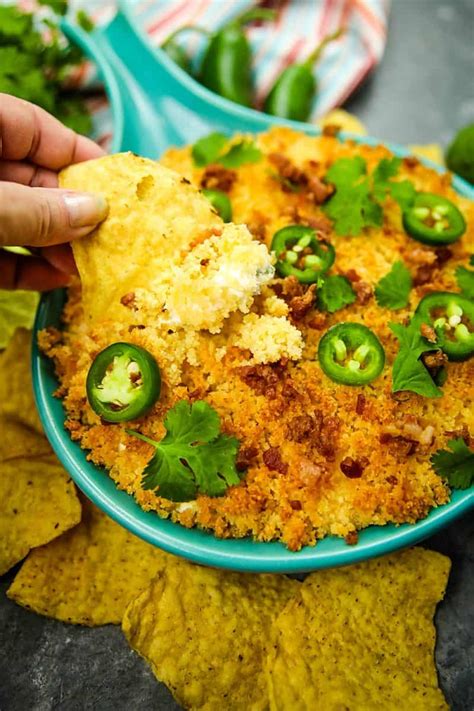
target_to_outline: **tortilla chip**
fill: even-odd
[[[203,568],[179,560],[165,568],[139,598],[130,604],[124,616],[123,630],[131,646],[150,663],[156,677],[167,685],[177,700],[187,708],[213,710],[251,709],[255,710],[268,708],[268,698],[262,666],[265,652],[265,644],[269,635],[272,621],[301,584],[279,575],[248,575]]]
[[[316,123],[322,128],[329,125],[332,126],[338,126],[340,130],[360,135],[366,135],[367,131],[365,126],[355,115],[350,113],[343,109],[333,109],[324,116],[317,120]]]
[[[81,517],[81,508],[73,482],[53,455],[34,458],[21,457],[11,458],[0,462],[0,574],[4,573],[26,556],[30,549],[47,543],[78,523]]]
[[[47,439],[36,431],[28,427],[18,420],[8,416],[0,415],[0,461],[4,461],[24,457],[41,457],[47,455],[54,455]]]
[[[109,216],[91,235],[74,243],[73,250],[82,282],[84,311],[93,321],[106,314],[108,318],[118,318],[126,321],[131,311],[120,303],[120,299],[138,287],[146,288],[168,263],[175,263],[202,234],[223,223],[206,198],[186,180],[174,172],[150,160],[128,153],[122,153],[70,166],[59,175],[60,186],[72,190],[87,190],[101,194],[107,199],[110,209]]]
[[[443,598],[451,562],[441,554],[418,548],[341,569],[320,571],[309,576],[275,622],[272,647],[266,665],[271,710],[323,709],[327,711],[346,709],[353,711],[378,711],[382,709],[415,709],[421,711],[448,708],[438,684],[434,660],[435,630],[433,620],[436,604]]]
[[[40,433],[43,432],[33,395],[30,358],[31,354],[31,332],[21,328],[16,330],[7,347],[0,355],[0,415],[10,416]]]
[[[428,159],[443,166],[444,162],[443,150],[440,144],[432,143],[434,144],[412,145],[408,146],[409,149],[415,156]]]
[[[151,579],[163,566],[170,556],[133,535],[113,521],[86,499],[81,499],[83,503],[83,514],[81,523],[72,530],[51,543],[35,550],[30,554],[8,590],[8,596],[23,606],[43,615],[67,622],[92,626],[110,623],[120,623],[127,604],[142,592]]]

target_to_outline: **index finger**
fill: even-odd
[[[89,139],[76,133],[62,124],[52,116],[42,109],[24,100],[0,93],[0,159],[18,161],[26,160],[39,166],[56,171],[70,164],[102,156],[104,152],[99,146]]]

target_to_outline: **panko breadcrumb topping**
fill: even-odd
[[[126,279],[118,292],[110,290],[115,304],[92,325],[82,310],[80,285],[72,286],[64,312],[65,327],[61,334],[40,333],[40,347],[54,359],[67,416],[66,426],[94,463],[106,467],[118,487],[134,495],[141,506],[189,527],[197,525],[222,537],[253,536],[260,541],[281,540],[293,551],[332,533],[354,543],[356,531],[372,524],[415,522],[449,499],[449,487],[430,465],[430,456],[454,436],[470,439],[474,430],[474,360],[446,363],[447,379],[439,400],[408,392],[392,393],[391,368],[399,347],[388,323],[405,323],[422,297],[430,291],[456,291],[455,271],[474,250],[473,205],[453,192],[450,174],[439,174],[416,161],[402,161],[399,177],[412,181],[416,188],[448,197],[463,211],[468,227],[465,235],[441,254],[407,236],[402,226],[400,208],[390,197],[385,201],[383,226],[367,228],[358,238],[337,236],[320,203],[319,187],[328,169],[338,158],[362,155],[371,171],[381,159],[392,156],[386,148],[359,145],[327,135],[312,138],[280,127],[255,138],[263,159],[237,168],[226,186],[237,225],[224,226],[213,213],[210,228],[201,219],[199,239],[193,243],[192,234],[166,275],[148,269],[145,253],[141,284]],[[160,365],[164,384],[159,402],[136,424],[144,435],[159,440],[164,434],[163,417],[180,400],[206,400],[219,414],[223,431],[241,440],[238,464],[245,473],[240,483],[218,498],[199,495],[195,502],[176,504],[141,486],[142,473],[152,453],[151,446],[127,435],[122,426],[103,423],[87,404],[84,381],[92,361],[105,346],[122,339],[149,350]],[[269,248],[274,232],[293,223],[310,225],[337,250],[332,273],[348,278],[358,298],[337,313],[321,312],[317,302],[318,287],[274,277]],[[381,376],[365,387],[349,387],[335,383],[323,374],[316,357],[319,341],[329,327],[341,321],[362,323],[374,332],[385,350],[386,364]],[[373,288],[398,259],[403,261],[415,278],[407,306],[394,312],[377,304]],[[207,169],[193,167],[190,148],[168,150],[161,162],[199,188]],[[275,153],[283,157],[279,164],[292,165],[311,190],[291,191],[275,177]],[[185,183],[186,196],[181,203],[176,178],[172,179],[183,225],[189,225],[186,214],[204,215],[204,205],[187,205],[201,196]],[[154,192],[147,211],[162,210],[161,225],[167,207]],[[119,233],[133,245],[133,234]],[[143,228],[138,216],[132,229]],[[87,179],[88,189],[95,189],[93,179]],[[182,247],[186,232],[179,231]],[[415,277],[424,268],[423,280]]]

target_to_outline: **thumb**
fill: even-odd
[[[102,196],[89,193],[76,193],[59,189],[34,188],[7,182],[0,182],[0,246],[27,246],[40,247],[67,242],[87,234],[101,221],[106,217],[108,209],[106,202]]]

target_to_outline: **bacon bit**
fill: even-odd
[[[389,475],[386,479],[387,483],[388,483],[394,486],[398,483],[398,480],[396,476],[394,475]]]
[[[436,351],[422,354],[421,359],[425,366],[429,371],[434,370],[436,371],[447,364],[448,360],[447,356],[440,350]]]
[[[316,205],[322,205],[334,191],[333,186],[326,184],[317,176],[309,176],[307,179],[307,196],[313,199]]]
[[[277,281],[271,285],[277,296],[281,297],[288,303],[293,297],[302,296],[304,293],[304,289],[302,285],[295,276],[290,276]]]
[[[346,535],[344,539],[347,545],[356,545],[358,542],[358,532],[354,530],[355,531],[351,531],[347,534]]]
[[[328,137],[336,137],[341,130],[341,126],[340,126],[336,124],[327,124],[323,127],[322,131],[322,135]]]
[[[278,447],[271,447],[263,452],[263,460],[268,469],[272,471],[277,471],[281,474],[286,474],[288,470],[288,465],[284,463],[281,457],[280,448]]]
[[[419,267],[416,272],[414,276],[413,281],[414,286],[422,286],[426,284],[431,283],[433,279],[433,273],[435,269],[435,265],[425,265]]]
[[[249,446],[247,447],[240,447],[236,459],[236,467],[238,471],[245,471],[250,465],[257,455],[259,450],[253,446]]]
[[[411,456],[416,450],[418,446],[418,442],[402,435],[395,435],[388,433],[382,433],[379,438],[381,444],[394,444],[403,456]]]
[[[310,321],[308,321],[307,326],[314,329],[319,330],[325,327],[328,319],[327,313],[322,312],[318,312],[313,315]]]
[[[368,282],[360,281],[355,281],[352,285],[356,295],[358,303],[364,305],[368,303],[373,295],[373,288]]]
[[[414,156],[407,156],[403,158],[403,165],[409,169],[412,169],[416,167],[420,164],[420,162],[418,158]]]
[[[296,500],[291,500],[293,501],[289,501],[289,503],[292,509],[296,511],[301,511],[302,509],[302,505],[300,501]]]
[[[358,394],[357,397],[355,410],[358,415],[362,415],[364,411],[366,403],[366,399],[364,395],[362,394]]]
[[[359,460],[355,460],[351,457],[345,457],[340,464],[340,468],[342,472],[346,477],[351,479],[360,478],[362,475],[363,471],[367,465],[368,461],[366,457],[363,457]]]
[[[359,282],[361,279],[360,275],[352,268],[345,272],[344,276],[352,283]]]
[[[437,336],[435,331],[434,328],[425,323],[422,323],[420,329],[421,335],[425,338],[432,343],[436,343],[437,339]]]
[[[311,416],[307,414],[296,416],[289,421],[287,429],[288,437],[291,441],[299,442],[300,443],[307,439],[315,427],[315,421]]]
[[[216,189],[225,192],[229,192],[237,178],[237,174],[234,170],[230,170],[218,164],[211,164],[206,167],[201,179],[200,184],[201,188],[210,189]]]
[[[436,250],[435,254],[436,258],[436,263],[438,267],[442,267],[453,255],[452,250],[447,247],[441,247]]]
[[[315,425],[312,440],[316,448],[327,460],[332,461],[335,457],[335,443],[340,427],[340,421],[338,417],[333,416],[325,417],[321,411],[318,410],[314,412]]]
[[[209,264],[210,260],[207,258],[205,258],[200,260],[200,265],[204,267],[207,267]]]
[[[290,381],[285,381],[283,385],[282,391],[282,395],[286,400],[290,401],[295,399],[299,397],[299,393],[297,389],[292,385]]]
[[[251,388],[258,394],[264,395],[270,399],[274,399],[278,393],[276,387],[283,375],[283,370],[286,364],[281,362],[274,364],[262,364],[251,366],[242,366],[238,369],[240,378]]]
[[[293,186],[301,188],[308,198],[312,199],[318,205],[322,204],[334,191],[333,187],[325,183],[316,175],[311,175],[294,165],[290,159],[283,154],[277,153],[272,153],[267,157],[271,164],[275,166],[280,177],[285,180],[290,182]],[[287,186],[283,183],[281,186],[284,192],[291,192],[291,186]],[[307,166],[313,170],[316,164]]]
[[[136,310],[135,296],[135,292],[129,292],[121,297],[120,302],[120,303],[126,307],[131,309]]]
[[[297,185],[301,185],[306,183],[306,176],[304,172],[295,166],[289,158],[283,154],[279,153],[270,153],[267,158],[271,164],[275,166],[279,175],[283,178]],[[285,185],[282,185],[282,189],[284,189]]]
[[[312,308],[314,303],[315,297],[316,284],[311,284],[303,296],[296,296],[291,299],[289,303],[289,308],[292,318],[296,321],[300,321]]]
[[[428,446],[432,443],[434,436],[435,431],[433,425],[427,425],[419,437],[419,441],[421,445]]]

